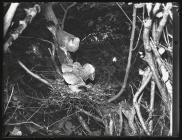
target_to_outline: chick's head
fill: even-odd
[[[83,70],[85,74],[84,73],[85,77],[86,78],[88,78],[86,80],[89,78],[93,81],[95,77],[95,67],[92,65],[87,63],[83,65]]]

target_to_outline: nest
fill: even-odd
[[[49,98],[53,101],[59,102],[64,100],[67,99],[88,100],[86,101],[91,102],[93,102],[95,104],[103,104],[107,102],[107,99],[111,97],[113,95],[109,93],[99,84],[96,84],[94,85],[90,88],[89,89],[85,87],[85,88],[81,89],[83,90],[77,93],[72,91],[71,90],[68,86],[64,81],[64,79],[56,79],[52,84],[53,86],[50,91],[49,94]]]

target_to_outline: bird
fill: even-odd
[[[47,27],[48,29],[53,35],[55,39],[59,45],[61,49],[65,52],[66,55],[67,53],[68,52],[76,52],[79,48],[80,39],[77,37],[76,37],[73,35],[61,29],[62,28],[58,25],[54,26],[56,25],[51,25]]]
[[[87,86],[85,82],[87,79],[91,79],[93,81],[95,77],[95,70],[94,66],[90,65],[92,64],[87,63],[83,65],[83,68],[82,66],[79,62],[75,62],[72,64],[62,64],[62,67],[63,77],[67,84],[69,84],[70,89],[75,92],[77,92],[82,91],[78,88],[81,86],[84,86],[88,88],[90,88],[90,87],[88,84]]]
[[[82,65],[78,62],[73,62],[75,63],[63,63],[61,67],[63,73],[67,72],[71,72],[77,69],[82,69]]]
[[[75,74],[71,72],[65,72],[67,73],[63,73],[63,77],[66,82],[67,83],[71,85],[85,85],[85,83],[82,78]]]
[[[95,77],[95,70],[94,66],[88,63],[87,63],[82,66],[79,62],[75,62],[72,64],[62,64],[62,71],[63,73],[70,72],[71,72],[80,77],[85,81],[88,79],[92,80],[93,81]]]
[[[82,78],[78,76],[71,72],[65,72],[67,73],[63,73],[63,77],[66,82],[66,83],[70,84],[68,86],[71,90],[72,92],[76,92],[77,93],[83,90],[79,89],[80,86],[84,86],[87,87],[85,83]]]

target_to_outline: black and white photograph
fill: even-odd
[[[55,2],[2,2],[3,12],[3,17],[2,78],[2,132],[2,138],[36,138],[87,137],[165,137],[179,136],[179,82],[178,78],[179,72],[179,19],[179,3],[175,2],[115,2],[62,2],[57,1]]]

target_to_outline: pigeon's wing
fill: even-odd
[[[81,77],[78,76],[73,73],[69,72],[65,72],[67,73],[63,73],[63,77],[65,81],[69,84],[74,85],[78,85],[85,84]]]
[[[61,68],[63,73],[70,72],[72,72],[73,68],[71,65],[66,64],[62,64]]]

